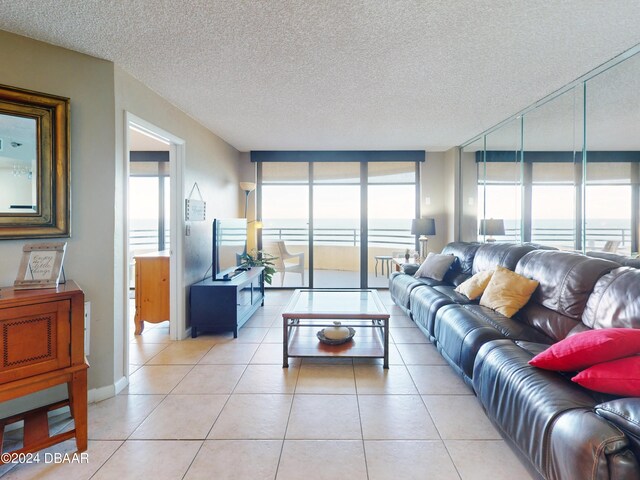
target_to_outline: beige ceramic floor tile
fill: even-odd
[[[416,324],[412,319],[407,316],[402,315],[402,316],[397,315],[395,316],[391,316],[389,322],[391,328],[416,328]]]
[[[69,480],[83,480],[88,479],[109,459],[122,443],[122,441],[94,441],[90,440],[86,452],[78,453],[75,440],[71,439],[38,452],[39,461],[27,464],[16,465],[4,475],[2,467],[0,467],[0,476],[4,480],[22,480],[29,479],[56,480],[60,479]],[[64,459],[67,454],[67,460],[57,462],[55,455],[60,455],[57,459]]]
[[[397,344],[396,346],[406,365],[447,365],[447,363],[437,350],[437,348],[432,344]]]
[[[206,342],[184,341],[179,342],[175,342],[169,345],[149,361],[148,360],[147,365],[172,365],[176,364],[191,365],[198,363],[202,358],[213,346]]]
[[[150,360],[159,353],[171,344],[165,343],[166,344],[158,343],[132,343],[129,344],[129,363],[133,364],[142,365]]]
[[[391,337],[396,344],[410,343],[411,344],[421,344],[430,343],[428,338],[425,335],[420,329],[416,327],[410,328],[391,328]]]
[[[91,480],[138,479],[169,480],[175,480],[183,477],[196,455],[203,442],[199,441],[149,441],[127,440],[100,469]]]
[[[357,393],[360,394],[419,394],[410,375],[405,367],[401,365],[396,365],[389,369],[384,369],[377,365],[362,365],[358,364],[354,365]]]
[[[286,439],[362,439],[357,399],[355,395],[297,395],[294,399],[286,435]]]
[[[276,474],[282,446],[282,440],[209,440],[205,442],[188,471],[185,480],[200,480],[204,479],[221,480],[243,480],[274,479]]]
[[[485,415],[484,411],[475,396],[463,395],[424,395],[423,399],[439,432],[442,439],[455,439],[472,440],[501,439],[500,434]]]
[[[283,439],[286,429],[293,397],[292,395],[261,394],[234,394],[229,399],[209,435],[209,439]]]
[[[145,324],[145,329],[141,335],[134,335],[133,337],[132,343],[172,343],[169,334],[169,327],[163,327],[149,328]]]
[[[282,346],[283,340],[283,328],[280,326],[270,327],[267,333],[263,340],[263,343],[276,343]]]
[[[420,393],[430,395],[445,395],[449,394],[456,395],[473,395],[473,392],[455,372],[448,366],[416,365],[409,365],[407,367]]]
[[[283,480],[327,480],[343,479],[353,480],[367,480],[367,474],[362,441],[335,441],[319,441],[285,440],[276,480]]]
[[[260,343],[268,332],[269,328],[254,328],[243,326],[238,332],[238,336],[235,342],[240,343]]]
[[[162,402],[142,423],[131,435],[130,439],[205,439],[227,400],[228,395],[168,395]]]
[[[406,312],[400,307],[396,305],[386,306],[388,313],[392,316],[407,316]]]
[[[288,368],[284,368],[280,365],[248,365],[235,388],[234,393],[253,393],[276,394],[290,394],[294,393],[299,373],[299,366],[293,365]]]
[[[129,364],[129,375],[131,375],[143,365],[132,364]]]
[[[262,343],[257,350],[250,363],[253,364],[269,364],[282,366],[283,360],[283,350],[282,343]],[[292,359],[290,359],[290,366]]]
[[[200,360],[199,364],[241,364],[245,365],[249,363],[258,348],[259,344],[255,343],[238,343],[230,342],[216,345]]]
[[[172,394],[228,394],[232,393],[238,381],[242,375],[245,369],[245,365],[213,365],[199,364],[194,367],[181,381],[172,392]]]
[[[272,327],[276,319],[275,315],[256,315],[254,314],[251,319],[246,322],[242,328],[268,328]]]
[[[199,332],[197,338],[191,338],[191,340],[198,341],[206,341],[212,344],[222,344],[236,341],[233,336],[233,331],[227,332],[216,333],[204,331],[205,332]]]
[[[389,440],[398,440],[403,439],[422,440],[439,439],[438,433],[420,396],[416,395],[359,395],[358,398],[363,435],[364,439]]]
[[[101,440],[126,440],[140,424],[160,403],[164,399],[165,395],[120,395],[88,406],[88,430],[90,439]]]
[[[132,374],[129,379],[129,386],[122,392],[129,394],[169,394],[182,379],[193,367],[185,365],[145,365]]]
[[[366,460],[368,468],[369,480],[459,480],[460,478],[443,444],[439,439],[434,441],[365,441]]]
[[[449,440],[445,442],[448,450],[463,480],[510,480],[514,479],[523,480],[535,478],[503,440],[479,440],[475,441],[465,440]]]
[[[296,389],[296,393],[347,394],[356,394],[354,371],[353,365],[316,365],[303,363],[301,367]]]
[[[74,455],[77,451],[75,441],[71,439],[46,449],[39,452],[40,461],[36,463],[17,465],[4,475],[0,474],[3,480],[57,480],[61,479],[68,480],[87,480],[109,459],[122,443],[122,441],[89,441],[87,451],[75,457],[78,461],[74,463],[67,462],[57,463],[51,460],[56,453],[63,455],[68,454],[70,459],[74,459]]]

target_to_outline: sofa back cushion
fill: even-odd
[[[590,258],[579,254],[557,251],[544,251],[536,250],[522,257],[516,268],[517,273],[538,281],[539,285],[528,304],[517,314],[517,318],[540,330],[555,340],[561,340],[581,325],[581,321],[587,301],[598,279],[617,267],[616,263],[606,260]]]
[[[445,276],[444,281],[449,284],[456,286],[461,284],[466,280],[471,277],[474,259],[480,244],[476,243],[458,242],[451,242],[444,247],[442,253],[448,255],[454,255],[456,259]]]
[[[591,328],[640,328],[640,270],[629,267],[622,267],[613,270],[600,278],[595,285],[592,293],[588,299],[582,319],[583,323]]]
[[[473,262],[472,275],[482,271],[493,270],[498,265],[513,271],[521,258],[526,254],[534,250],[533,246],[509,244],[507,243],[489,243],[480,245],[477,251]]]

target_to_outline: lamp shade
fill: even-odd
[[[412,220],[411,230],[411,234],[418,235],[436,235],[435,219],[431,218],[421,218]]]
[[[256,184],[252,182],[240,182],[240,187],[243,191],[248,192],[255,190],[256,186]]]
[[[480,222],[479,234],[481,235],[494,236],[492,235],[500,236],[505,235],[504,219],[481,219]]]

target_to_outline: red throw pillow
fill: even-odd
[[[572,378],[573,381],[588,389],[600,392],[625,396],[640,396],[640,355],[632,356],[598,364],[582,371]]]
[[[620,328],[610,328],[606,329],[597,329],[579,333],[561,340],[539,354],[529,361],[531,365],[548,370],[567,371],[581,370],[596,364],[640,353],[640,329]]]

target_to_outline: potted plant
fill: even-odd
[[[277,272],[276,271],[273,261],[278,258],[266,252],[255,249],[245,253],[241,257],[241,266],[251,267],[258,266],[264,267],[264,281],[271,286],[273,274]]]

